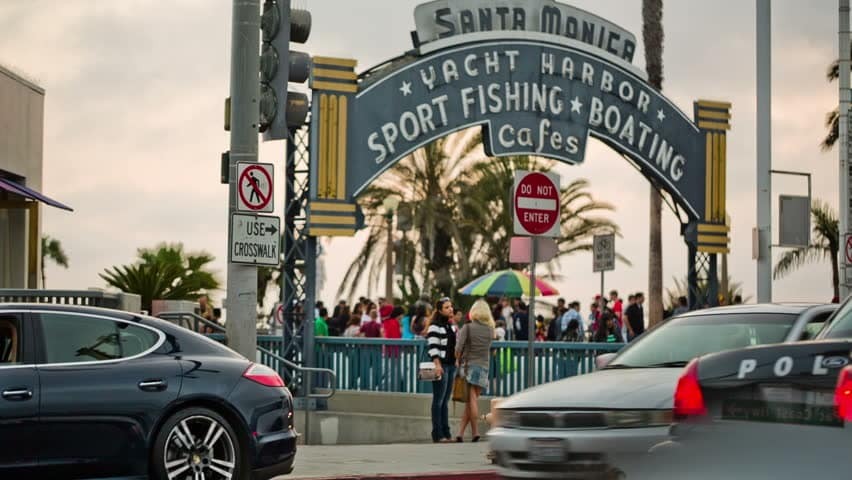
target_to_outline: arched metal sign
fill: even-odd
[[[373,179],[406,155],[439,137],[461,129],[482,124],[486,151],[489,155],[536,155],[575,164],[584,162],[587,140],[590,134],[632,158],[644,172],[680,200],[695,219],[704,211],[703,185],[705,169],[702,133],[679,109],[634,74],[580,50],[534,42],[503,41],[472,44],[438,52],[395,71],[367,86],[353,100],[348,155],[352,175],[347,177],[347,191],[357,196]]]
[[[730,119],[730,103],[696,100],[691,117],[646,82],[644,74],[630,63],[636,43],[632,35],[611,23],[586,12],[548,0],[455,1],[441,0],[421,5],[416,12],[418,49],[377,69],[356,75],[355,60],[315,57],[312,76],[311,173],[308,231],[311,236],[355,234],[355,198],[379,175],[418,148],[458,130],[481,125],[486,152],[490,155],[535,155],[573,164],[584,163],[588,138],[596,138],[630,159],[653,184],[668,192],[687,217],[683,230],[690,252],[690,283],[695,284],[696,255],[725,253],[729,242],[725,216],[725,141]],[[715,284],[714,260],[709,273]]]

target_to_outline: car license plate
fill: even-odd
[[[835,414],[833,407],[829,406],[810,405],[801,403],[768,402],[756,400],[728,399],[723,402],[722,409],[722,418],[726,420],[733,420],[769,423],[779,423],[836,427],[843,428],[844,424]]]
[[[531,462],[548,463],[556,463],[564,461],[566,456],[566,444],[560,439],[531,439],[529,443],[529,458]]]

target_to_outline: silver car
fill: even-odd
[[[601,355],[597,360],[598,371],[536,387],[510,397],[499,405],[496,427],[487,434],[502,477],[511,478],[643,478],[654,472],[643,472],[643,458],[651,447],[667,439],[672,418],[673,392],[682,370],[689,360],[704,354],[754,345],[797,341],[813,337],[835,309],[835,305],[786,305],[764,304],[724,307],[692,312],[670,320],[649,331],[616,354]]]

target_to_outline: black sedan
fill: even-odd
[[[267,367],[252,362],[210,339],[158,319],[119,311],[63,305],[25,304],[1,304],[0,313],[0,478],[63,478],[131,477],[176,480],[265,479],[292,471],[296,448],[292,397],[278,373]]]

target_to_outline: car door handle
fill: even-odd
[[[32,391],[27,388],[18,388],[14,389],[4,390],[2,393],[2,397],[7,400],[14,401],[18,401],[27,400],[31,399],[33,395]]]
[[[145,391],[164,391],[167,387],[167,383],[160,379],[152,379],[150,380],[145,380],[138,383],[139,389]]]

